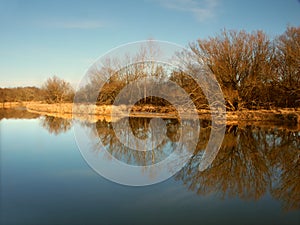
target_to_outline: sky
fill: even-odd
[[[131,42],[149,39],[161,40],[175,43],[184,46],[200,38],[204,39],[219,34],[222,29],[245,30],[249,32],[256,30],[264,30],[272,38],[283,33],[287,26],[300,26],[300,0],[253,0],[249,1],[237,0],[155,0],[117,1],[75,0],[71,1],[57,0],[48,1],[36,0],[0,0],[0,87],[31,86],[40,86],[50,77],[55,75],[68,81],[75,87],[92,63],[98,58],[113,48]]]

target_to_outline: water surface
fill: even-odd
[[[222,147],[212,165],[202,173],[197,169],[210,132],[209,123],[203,122],[197,147],[191,160],[182,170],[166,181],[153,185],[141,187],[131,187],[114,183],[100,176],[89,167],[82,157],[74,138],[72,128],[75,124],[87,129],[94,126],[97,130],[90,136],[104,143],[106,148],[113,156],[126,163],[134,165],[148,165],[153,159],[151,152],[147,155],[122,146],[115,137],[111,122],[99,121],[93,124],[73,121],[52,117],[40,117],[24,115],[19,118],[0,119],[1,174],[0,223],[5,224],[196,224],[300,224],[300,180],[299,176],[300,166],[300,132],[292,127],[264,126],[231,126],[227,128]],[[178,120],[165,120],[168,125],[167,138],[160,146],[155,156],[156,162],[165,158],[172,150],[172,144],[176,143]],[[131,119],[131,126],[134,134],[141,138],[148,135],[147,129],[150,119]],[[95,146],[95,157],[100,150]]]

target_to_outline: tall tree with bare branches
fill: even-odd
[[[56,76],[52,76],[54,77],[48,79],[44,84],[42,87],[43,92],[44,90],[45,99],[47,103],[52,103],[71,102],[73,99],[74,95],[74,91],[72,87],[69,82],[65,82],[67,81],[61,79]]]

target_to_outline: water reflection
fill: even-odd
[[[272,152],[268,155],[269,159],[272,164],[274,171],[278,171],[278,181],[275,181],[271,192],[274,198],[278,199],[282,201],[285,209],[300,209],[300,145],[300,131],[296,132],[289,131],[285,132],[281,131],[277,131],[273,138],[274,143],[277,139],[280,144],[276,143]]]
[[[26,110],[26,108],[22,107],[19,107],[15,108],[0,108],[0,120],[4,119],[35,119],[39,117],[41,115],[34,113],[32,113]]]
[[[219,196],[221,199],[231,197],[237,197],[244,200],[257,200],[263,197],[266,193],[270,193],[272,197],[281,201],[285,209],[300,209],[300,179],[299,175],[300,167],[300,131],[285,128],[250,126],[228,126],[222,146],[216,158],[208,169],[200,173],[198,167],[210,135],[210,128],[209,123],[202,123],[201,130],[197,147],[191,159],[188,163],[175,177],[176,180],[181,180],[188,189],[194,191],[198,194],[203,196],[211,194]],[[178,142],[178,130],[181,125],[178,120],[165,120],[167,127],[166,133],[168,138],[163,140],[159,146],[153,151],[142,152],[133,150],[121,144],[114,132],[110,122],[100,121],[96,122],[96,128],[98,136],[111,154],[118,159],[130,164],[141,165],[147,165],[155,163],[162,160],[170,154],[172,150],[172,146]],[[144,118],[135,119],[131,118],[130,123],[133,133],[136,137],[145,138],[149,135],[149,123],[150,119]],[[181,121],[188,124],[192,127],[192,121]],[[117,123],[123,124],[122,120]]]
[[[281,202],[284,209],[288,210],[295,209],[300,209],[300,130],[273,126],[227,126],[225,136],[220,150],[217,156],[209,168],[200,173],[198,167],[202,157],[211,132],[210,123],[206,121],[201,121],[201,130],[196,149],[185,146],[187,151],[193,151],[193,155],[190,161],[184,166],[182,170],[175,175],[175,179],[181,182],[190,190],[202,196],[213,195],[217,196],[221,199],[236,197],[245,200],[256,200],[260,199],[268,193],[275,199]],[[96,127],[93,138],[98,138],[98,143],[94,147],[95,154],[100,152],[102,144],[110,154],[119,160],[131,165],[137,165],[144,166],[153,164],[161,161],[170,155],[178,143],[180,135],[180,127],[184,125],[193,128],[193,121],[180,121],[173,119],[164,119],[166,126],[166,136],[158,143],[151,143],[157,147],[150,151],[137,151],[127,147],[136,143],[125,145],[119,140],[114,131],[113,127],[122,126],[123,121],[122,119],[116,122],[98,121],[94,124],[86,122],[81,124],[87,127]],[[43,119],[42,126],[52,133],[56,134],[67,131],[71,126],[70,120],[46,116]],[[151,134],[149,128],[150,118],[130,118],[129,122],[133,134],[140,139],[147,139]],[[191,133],[185,134],[184,138],[197,139]],[[126,137],[128,131],[124,129],[123,137]],[[134,141],[127,139],[128,143]]]
[[[124,129],[122,135],[122,141],[117,137],[113,129],[113,126],[111,122],[101,121],[97,121],[96,126],[97,134],[100,139],[99,145],[104,145],[109,153],[119,160],[131,165],[140,165],[145,166],[154,164],[159,162],[164,159],[171,154],[175,144],[178,140],[180,135],[179,130],[180,124],[178,120],[172,119],[166,119],[164,120],[166,127],[166,136],[159,140],[155,138],[151,139],[151,135],[159,130],[157,130],[152,133],[149,128],[150,118],[130,118],[129,121],[130,127],[134,136],[140,139],[145,139],[150,137],[149,147],[154,150],[146,151],[138,151],[133,149],[127,146],[137,146],[134,148],[139,149],[139,144],[134,140],[127,139],[126,137],[129,136],[129,129]],[[124,118],[114,124],[115,127],[122,126]],[[101,148],[94,148],[98,150]],[[191,152],[194,149],[190,149]]]
[[[70,119],[60,118],[61,117],[47,116],[43,116],[41,119],[41,123],[42,127],[46,129],[49,133],[57,135],[61,133],[63,133],[67,131],[72,127],[72,123]]]
[[[202,172],[198,171],[197,166],[201,157],[201,149],[195,152],[194,156],[186,166],[176,175],[176,179],[182,181],[186,187],[200,195],[206,195],[213,194],[219,196],[220,198],[235,197],[246,200],[255,200],[259,199],[269,191],[274,198],[282,201],[284,209],[300,209],[300,181],[299,177],[300,153],[300,132],[285,129],[267,128],[248,126],[242,127],[232,126],[227,128],[226,134],[221,148],[216,158],[210,167],[206,170]]]

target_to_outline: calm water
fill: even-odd
[[[300,224],[300,132],[293,128],[285,128],[274,126],[228,126],[222,147],[212,165],[203,172],[199,172],[197,167],[210,132],[209,124],[203,122],[199,142],[191,160],[182,170],[166,181],[154,185],[142,187],[133,187],[116,184],[100,176],[89,167],[82,157],[75,141],[72,126],[80,126],[84,129],[97,128],[91,137],[104,143],[108,151],[117,158],[131,165],[148,165],[154,158],[122,146],[116,138],[110,123],[102,121],[92,124],[66,120],[52,117],[39,117],[27,114],[15,115],[1,114],[0,126],[1,154],[1,173],[0,224],[163,224]],[[155,161],[162,160],[171,150],[172,143],[176,143],[176,128],[180,122],[166,119],[168,140],[161,144],[161,154],[156,154]],[[131,126],[134,134],[139,137],[146,135],[149,119],[131,119]],[[100,154],[96,145],[95,155]]]

